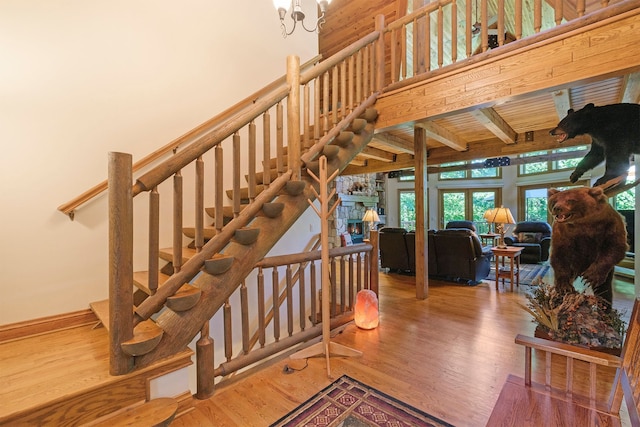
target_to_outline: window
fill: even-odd
[[[547,196],[549,188],[555,188],[559,190],[565,190],[577,186],[589,186],[589,181],[581,181],[575,184],[569,184],[565,182],[547,183],[534,186],[523,186],[518,189],[518,199],[519,203],[518,214],[518,221],[540,221],[552,223],[552,218],[548,210]]]
[[[555,172],[575,168],[583,156],[582,151],[586,149],[586,146],[579,146],[575,147],[570,147],[546,151],[533,152],[519,155],[519,159],[525,159],[529,157],[541,157],[541,161],[534,161],[520,165],[518,171],[519,176]],[[571,157],[571,153],[580,151],[575,157]]]
[[[415,230],[416,217],[415,206],[415,192],[412,188],[411,190],[400,190],[399,193],[399,219],[400,227],[404,228],[407,230]]]
[[[489,227],[484,218],[484,213],[489,209],[500,205],[500,190],[496,188],[484,188],[482,189],[446,190],[440,190],[440,217],[442,220],[441,228],[444,228],[449,221],[458,220],[470,220],[475,223],[478,233],[485,233],[489,231]]]
[[[495,178],[501,177],[501,169],[497,167],[484,167],[485,159],[480,159],[469,162],[462,161],[460,162],[454,162],[440,165],[444,168],[450,168],[454,170],[442,172],[438,175],[440,180],[474,179]]]
[[[635,187],[623,192],[616,195],[612,198],[611,205],[617,210],[635,210]],[[635,181],[636,177],[635,170],[635,165],[632,165],[629,169],[627,178],[626,182],[631,182]]]

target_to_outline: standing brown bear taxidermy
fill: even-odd
[[[561,143],[576,136],[587,134],[591,136],[592,142],[590,151],[580,162],[570,177],[570,181],[575,183],[584,173],[605,161],[605,174],[596,181],[595,185],[599,185],[619,176],[626,177],[629,167],[630,156],[635,153],[640,153],[640,104],[622,103],[596,107],[593,103],[589,103],[583,108],[577,111],[572,109],[568,110],[567,116],[549,133]]]
[[[626,228],[622,216],[611,207],[602,188],[598,187],[590,188],[582,187],[561,191],[552,188],[548,190],[548,205],[554,219],[552,230],[550,262],[554,273],[556,291],[563,293],[575,291],[573,284],[576,278],[580,276],[591,286],[595,294],[602,297],[611,304],[613,295],[612,284],[615,265],[623,259],[628,248]]]

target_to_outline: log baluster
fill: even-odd
[[[215,185],[214,198],[215,218],[214,218],[216,233],[220,233],[224,225],[223,210],[224,180],[224,163],[223,150],[220,144],[214,149],[215,159],[214,169],[215,171]]]
[[[556,26],[557,26],[561,25],[563,17],[563,0],[555,0],[554,5],[554,19]]]
[[[350,254],[348,257],[348,274],[349,296],[349,306],[354,308],[355,303],[354,298],[355,294],[354,283],[354,262],[353,255]]]
[[[224,303],[223,310],[224,336],[225,357],[227,361],[231,360],[233,356],[233,347],[232,324],[232,312],[230,303],[228,298]]]
[[[576,10],[578,17],[580,17],[584,16],[585,11],[586,7],[586,1],[584,0],[577,0],[576,5]]]
[[[369,51],[366,47],[362,49],[363,53],[363,93],[366,97],[369,93],[369,77],[370,73],[369,68]]]
[[[356,257],[356,278],[357,284],[356,288],[357,292],[363,289],[362,276],[362,261],[361,254],[357,252]]]
[[[321,94],[321,84],[320,77],[317,77],[314,81],[314,122],[313,126],[314,138],[314,142],[318,141],[321,136]]]
[[[542,21],[542,0],[534,0],[534,31],[535,33],[539,33],[541,29]]]
[[[466,20],[465,30],[466,50],[466,58],[470,58],[472,54],[472,24],[473,26],[472,19],[472,1],[466,1],[466,17],[468,17]],[[476,19],[477,21],[477,16]]]
[[[372,244],[373,248],[371,252],[370,259],[369,267],[370,271],[370,278],[369,289],[373,291],[377,295],[379,295],[379,267],[378,269],[379,262],[379,234],[378,230],[370,230],[370,243]]]
[[[322,135],[325,136],[329,129],[329,93],[329,73],[325,72],[323,75],[322,86]]]
[[[183,237],[182,233],[183,223],[183,178],[181,173],[179,170],[174,176],[173,208],[173,269],[175,273],[180,271],[182,264],[182,241]]]
[[[362,100],[362,52],[363,51],[359,50],[356,55],[356,103],[359,104]]]
[[[375,53],[376,69],[376,74],[375,91],[381,92],[385,83],[385,55],[384,32],[383,33],[384,25],[384,15],[380,14],[375,17],[375,30],[379,32],[379,37],[375,44],[376,54]]]
[[[522,37],[522,0],[515,0],[515,36],[516,40],[520,40]]]
[[[202,156],[199,156],[195,163],[196,174],[195,181],[195,241],[194,245],[197,252],[201,251],[204,244],[204,214],[205,210],[204,203],[204,162]]]
[[[339,76],[338,74],[339,68],[334,66],[332,69],[331,80],[331,107],[332,111],[331,118],[331,128],[335,127],[339,120],[338,114],[339,96]]]
[[[299,300],[299,324],[302,331],[304,331],[306,327],[306,306],[307,308],[306,299],[306,283],[305,276],[304,263],[301,262],[298,267],[298,278]]]
[[[437,45],[438,59],[438,68],[442,68],[444,61],[444,27],[443,29],[444,22],[444,18],[443,7],[440,5],[437,12],[437,35],[438,41]],[[426,20],[429,20],[429,16],[427,14]]]
[[[271,120],[269,111],[266,111],[263,115],[263,160],[262,164],[263,170],[263,176],[262,180],[265,187],[269,186],[271,182],[271,166],[270,162],[271,156]]]
[[[340,119],[343,119],[348,113],[351,107],[347,102],[347,63],[345,59],[340,65],[340,106],[341,104],[340,110],[341,112]]]
[[[256,148],[256,126],[254,120],[249,124],[248,133],[248,196],[251,203],[256,198],[256,155],[257,157]]]
[[[233,212],[234,218],[238,217],[240,212],[241,206],[240,184],[241,176],[240,162],[241,140],[240,135],[236,132],[233,136],[232,150],[233,152],[232,168],[233,182],[232,189],[233,187],[233,197],[232,201],[233,205]]]
[[[257,296],[258,314],[258,340],[261,348],[265,347],[266,338],[265,327],[266,329],[265,318],[266,309],[265,304],[264,272],[262,267],[259,267],[258,272]]]
[[[304,96],[303,119],[303,145],[304,149],[308,148],[311,144],[311,136],[310,115],[311,111],[310,110],[311,99],[310,98],[310,87],[308,83],[303,86]],[[312,142],[315,143],[316,141]]]
[[[278,176],[282,175],[285,171],[284,166],[284,116],[283,107],[282,103],[278,103],[276,107],[276,153],[277,161],[276,161]]]
[[[481,0],[481,16],[480,20],[481,24],[481,42],[482,52],[486,52],[488,49],[488,9],[487,0]]]
[[[280,337],[280,324],[279,295],[279,275],[277,267],[272,267],[272,304],[273,326],[273,332],[275,341],[279,341]]]
[[[337,313],[337,269],[336,262],[335,258],[331,258],[330,265],[330,286],[331,312],[330,310],[331,317],[335,317]],[[322,319],[323,323],[326,319]]]
[[[370,269],[370,261],[371,261],[369,252],[365,252],[364,255],[364,262],[363,269],[364,271],[362,273],[364,282],[363,287],[364,285],[364,289],[370,289],[370,280],[369,282],[370,276],[369,277]]]
[[[346,272],[346,268],[345,257],[341,256],[339,259],[340,265],[340,295],[341,309],[341,313],[344,313],[350,307],[347,301],[347,291]]]
[[[450,24],[451,30],[451,59],[452,63],[457,63],[458,46],[457,48],[458,38],[458,27],[457,18],[458,14],[457,5],[457,1],[453,0],[451,4],[451,20]]]
[[[243,353],[248,354],[250,350],[250,338],[249,321],[250,323],[249,315],[249,311],[248,290],[244,279],[241,284],[240,291],[241,308],[242,330],[242,339]]]
[[[293,290],[292,273],[291,264],[287,264],[285,269],[286,293],[286,301],[287,321],[287,325],[288,337],[293,335],[294,320],[293,301]]]
[[[317,305],[318,299],[318,294],[316,274],[316,266],[315,261],[312,260],[310,264],[310,298],[311,322],[314,326],[318,324],[318,315],[317,317],[318,309]]]
[[[392,30],[391,33],[391,82],[394,83],[399,80],[399,68],[397,46],[398,41],[397,32],[398,30]]]
[[[160,196],[156,186],[154,187],[149,194],[149,232],[148,263],[148,287],[152,293],[156,291],[158,287],[159,277],[159,264],[160,260],[159,255],[159,224]]]
[[[355,93],[355,56],[351,55],[348,60],[348,103],[350,113],[355,107],[354,99]]]
[[[499,46],[503,46],[505,41],[505,0],[498,0],[498,8],[497,13],[498,11],[497,32],[497,40]]]
[[[427,15],[424,24],[424,33],[425,37],[424,46],[424,67],[425,67],[424,71],[430,71],[432,66],[431,57],[431,21]]]

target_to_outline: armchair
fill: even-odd
[[[539,221],[525,221],[517,223],[512,236],[505,236],[505,243],[509,246],[524,247],[519,260],[523,263],[533,264],[548,260],[551,241],[551,227],[548,223]]]

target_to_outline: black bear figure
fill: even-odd
[[[640,104],[622,103],[595,107],[593,103],[589,103],[583,108],[577,111],[570,109],[567,115],[550,133],[560,143],[577,136],[587,134],[591,136],[592,142],[590,151],[580,162],[570,177],[570,181],[574,183],[585,173],[605,161],[605,174],[596,181],[594,185],[600,185],[614,178],[627,175],[631,154],[640,153]]]

